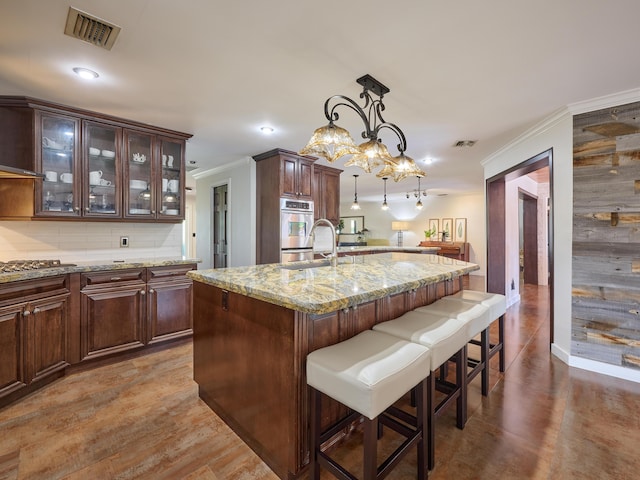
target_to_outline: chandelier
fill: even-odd
[[[410,176],[425,176],[425,172],[418,167],[413,159],[405,154],[406,146],[406,137],[398,126],[383,119],[382,113],[385,109],[382,97],[391,90],[367,74],[357,79],[357,83],[364,87],[360,97],[365,103],[360,107],[354,100],[342,95],[334,95],[326,100],[324,106],[325,117],[329,121],[328,125],[316,129],[307,145],[301,150],[300,154],[321,156],[331,163],[346,155],[352,155],[344,166],[358,166],[368,173],[379,167],[383,167],[376,175],[380,178],[392,178],[397,182]],[[347,130],[336,125],[339,116],[336,110],[339,107],[346,107],[357,113],[365,126],[361,134],[365,142],[357,145]],[[386,128],[396,134],[398,141],[397,147],[399,154],[393,158],[379,137],[380,131]]]

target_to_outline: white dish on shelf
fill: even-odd
[[[142,180],[130,180],[130,188],[135,189],[146,189],[148,184],[146,181]]]
[[[175,209],[166,209],[164,213],[168,215],[177,215],[179,214],[179,210]]]
[[[115,156],[115,152],[108,150],[102,150],[102,156],[104,156],[106,158],[114,158]]]
[[[130,208],[129,212],[131,213],[129,214],[150,214],[150,210],[148,209]]]
[[[143,154],[138,153],[134,153],[132,158],[132,162],[141,164],[145,163],[146,159],[146,156]]]
[[[89,147],[89,154],[93,156],[96,156],[100,155],[101,151],[100,149],[93,147]]]

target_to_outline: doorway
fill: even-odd
[[[213,187],[213,217],[212,221],[213,233],[212,237],[213,243],[212,249],[213,255],[213,268],[223,268],[227,267],[228,243],[228,184]]]
[[[513,290],[515,286],[508,270],[513,263],[520,264],[519,257],[514,260],[513,255],[519,255],[519,248],[509,247],[507,224],[521,223],[519,221],[507,218],[507,211],[506,184],[510,181],[537,172],[544,171],[548,172],[548,190],[549,188],[547,223],[548,227],[547,242],[547,256],[549,299],[550,335],[550,344],[553,343],[554,324],[553,309],[553,223],[552,219],[553,209],[553,150],[549,149],[493,177],[486,180],[487,241],[487,292],[506,294],[508,288]],[[529,245],[529,249],[535,248],[534,253],[537,248]],[[534,237],[537,243],[537,230]],[[537,251],[533,256],[537,258]],[[536,267],[536,278],[538,270]]]
[[[538,285],[538,227],[538,199],[522,190],[519,190],[519,244],[520,259],[519,264],[521,276],[521,281],[525,284]]]

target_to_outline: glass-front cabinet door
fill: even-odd
[[[156,198],[158,190],[156,187],[154,161],[154,136],[146,134],[124,130],[125,148],[125,159],[124,216],[132,218],[156,217]]]
[[[36,215],[41,216],[80,216],[80,199],[78,193],[80,189],[80,180],[78,176],[80,169],[80,163],[77,158],[79,126],[79,120],[61,115],[38,112],[37,118],[39,131],[39,155],[37,155],[38,170],[43,173],[45,177],[42,183],[36,182]]]
[[[173,218],[179,217],[184,218],[184,161],[183,157],[184,153],[184,143],[180,142],[172,141],[168,139],[161,139],[160,146],[161,176],[160,177],[162,194],[158,198],[158,217]]]
[[[85,168],[83,174],[83,200],[84,216],[105,217],[120,217],[121,199],[121,161],[119,157],[122,129],[118,127],[86,121],[84,127]]]

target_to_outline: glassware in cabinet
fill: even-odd
[[[76,154],[78,143],[79,121],[73,118],[55,114],[50,114],[39,112],[37,116],[40,135],[39,142],[39,154],[37,158],[37,169],[45,175],[43,182],[36,184],[36,214],[40,216],[76,216],[80,214],[79,199],[76,194],[78,190],[78,181],[77,174],[79,167]]]
[[[164,216],[173,218],[178,217],[184,217],[184,142],[178,142],[167,139],[161,139],[160,146],[161,174],[161,186],[162,194],[159,199],[159,216]]]
[[[154,137],[147,134],[125,130],[124,134],[125,144],[125,159],[124,166],[125,170],[124,205],[124,216],[133,218],[156,217],[156,198],[158,190],[157,183],[154,178],[155,170],[153,161],[154,157]]]
[[[122,135],[122,128],[86,121],[84,125],[84,132],[85,166],[83,176],[83,203],[85,216],[103,216],[116,217],[120,216],[121,198],[121,163],[119,154]]]

